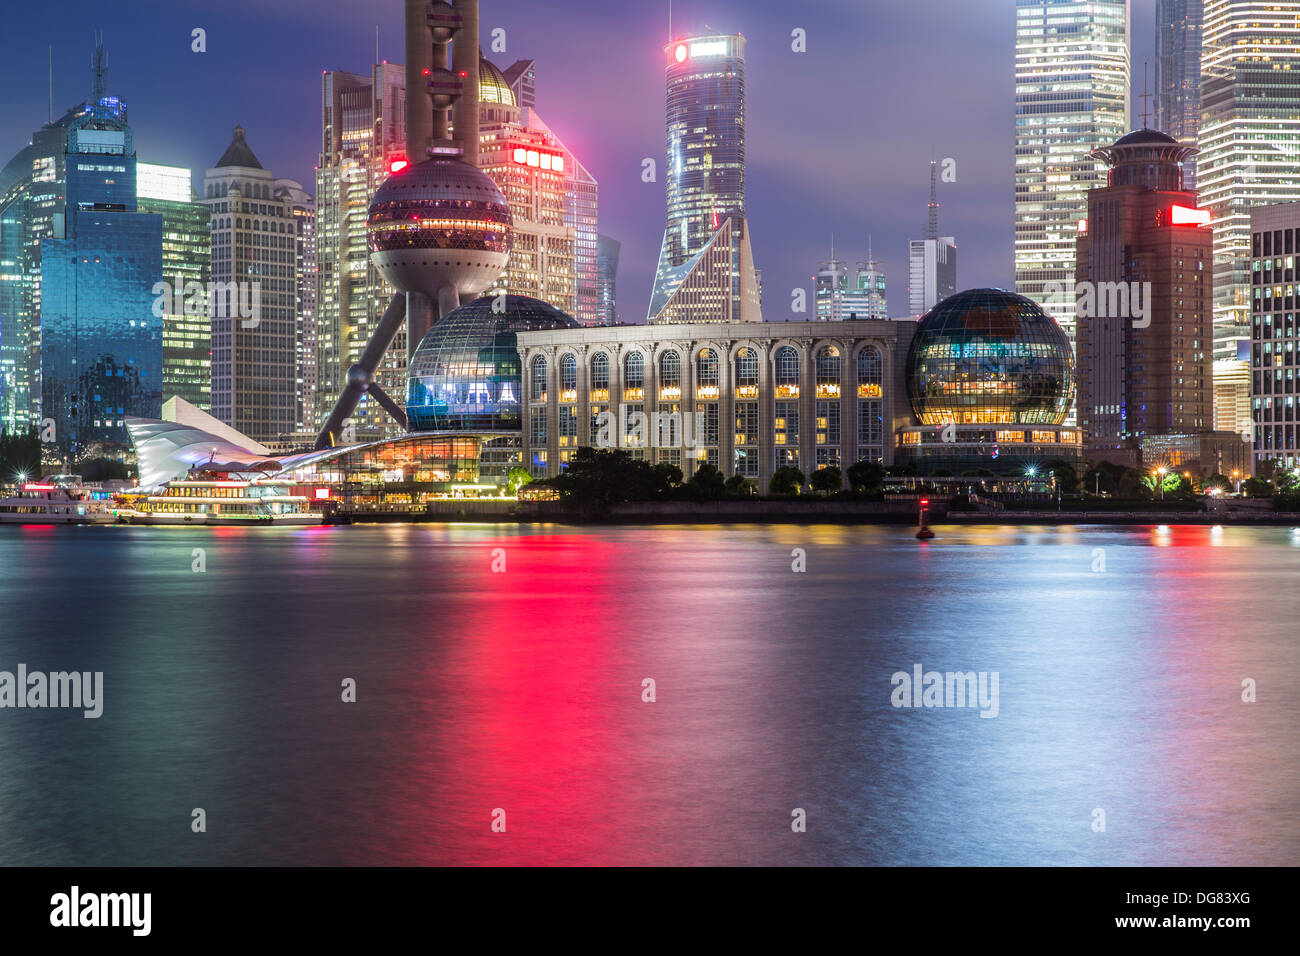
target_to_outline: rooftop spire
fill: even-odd
[[[104,49],[102,32],[97,31],[95,35],[95,50],[92,60],[93,83],[92,90],[92,102],[96,103],[107,94],[107,59]]]
[[[926,239],[939,239],[938,228],[938,218],[939,204],[937,200],[937,162],[932,159],[930,163],[930,197],[928,207],[928,221]]]

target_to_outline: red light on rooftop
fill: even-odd
[[[396,173],[406,168],[409,164],[407,160],[403,158],[395,158],[390,163],[390,173]]]
[[[688,58],[688,47],[683,43],[677,45],[674,52],[675,62],[682,63]]]

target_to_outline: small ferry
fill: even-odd
[[[89,488],[78,483],[76,476],[56,476],[39,482],[24,482],[12,490],[0,492],[0,524],[87,524],[110,523],[115,520],[107,495],[100,495]]]
[[[200,474],[182,479],[173,479],[154,492],[132,491],[117,495],[114,515],[121,523],[151,525],[316,525],[324,522],[322,512],[312,510],[311,501],[304,495],[293,494],[293,487],[285,481],[272,479],[233,480]]]

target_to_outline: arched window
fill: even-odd
[[[817,353],[815,362],[816,376],[816,393],[818,397],[825,398],[840,397],[840,350],[832,344],[821,348]]]
[[[792,346],[784,346],[777,350],[774,360],[776,394],[778,398],[788,398],[799,397],[799,357],[797,352]]]
[[[713,349],[705,348],[697,355],[697,386],[711,386],[715,387],[719,385],[719,362],[717,354]]]
[[[866,346],[857,355],[857,379],[858,395],[863,398],[878,397],[882,396],[882,362],[880,350],[873,346]]]
[[[547,365],[545,357],[537,356],[532,363],[531,388],[531,399],[536,402],[546,400],[547,382]]]
[[[593,390],[609,388],[609,356],[603,352],[597,352],[593,358],[591,366],[591,386]]]
[[[735,364],[736,397],[749,398],[756,397],[758,393],[759,369],[759,357],[755,349],[748,347],[742,347],[737,353]]]
[[[624,383],[625,395],[627,390],[638,390],[644,388],[644,356],[639,352],[628,353],[624,361]]]
[[[659,379],[658,383],[660,399],[669,400],[679,399],[681,395],[681,356],[677,351],[669,350],[662,354],[659,361]]]
[[[573,353],[565,353],[561,360],[560,372],[561,376],[561,390],[566,392],[577,388],[577,360]]]

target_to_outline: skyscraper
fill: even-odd
[[[745,154],[744,37],[737,35],[711,35],[678,39],[666,45],[666,225],[648,316],[649,322],[761,321],[758,275],[755,271],[745,210]]]
[[[954,237],[940,237],[938,226],[939,203],[937,197],[937,165],[933,160],[930,165],[930,195],[925,239],[913,240],[909,243],[909,307],[912,315],[923,315],[944,299],[957,291],[957,249]]]
[[[616,285],[618,268],[621,249],[621,242],[602,234],[599,238],[597,268],[599,279],[598,307],[596,324],[604,326],[614,325],[618,322]]]
[[[1288,203],[1251,209],[1250,290],[1252,335],[1249,354],[1250,387],[1253,427],[1253,453],[1256,466],[1267,463],[1290,471],[1300,465],[1300,411],[1300,381],[1294,373],[1300,362],[1296,353],[1297,307],[1295,258],[1300,252],[1300,203]],[[1230,369],[1224,369],[1226,378],[1230,378]]]
[[[1186,146],[1197,147],[1200,116],[1200,83],[1203,0],[1156,0],[1155,128],[1166,133]],[[1190,190],[1196,189],[1196,163],[1190,162],[1183,169],[1184,187]]]
[[[163,378],[163,401],[177,395],[204,412],[210,408],[211,347],[208,296],[210,241],[209,213],[192,191],[192,174],[189,168],[137,163],[138,211],[162,216],[162,282],[155,299],[154,312],[162,318]]]
[[[316,253],[318,276],[316,295],[316,424],[328,414],[346,381],[347,370],[357,361],[383,315],[392,294],[369,256],[366,226],[369,203],[376,189],[391,175],[394,164],[406,163],[405,72],[403,65],[384,62],[374,66],[369,77],[336,70],[322,74],[322,138],[316,176]],[[358,440],[377,439],[396,433],[397,426],[372,396],[364,394],[351,418]],[[400,397],[405,387],[407,347],[404,328],[399,330],[375,375],[385,393]]]
[[[831,258],[820,263],[815,280],[815,313],[818,321],[843,321],[857,319],[888,319],[886,298],[885,277],[869,248],[866,259],[858,261],[856,271],[849,269],[845,261],[837,259],[832,242]]]
[[[247,143],[244,128],[236,126],[231,143],[213,168],[206,171],[204,203],[208,206],[211,231],[211,271],[214,294],[210,303],[212,348],[211,415],[267,447],[289,443],[297,425],[296,382],[297,306],[297,240],[292,181],[275,179],[271,171],[264,169]]]
[[[316,413],[318,378],[317,268],[316,211],[314,198],[296,180],[283,179],[275,181],[275,190],[287,199],[294,222],[294,261],[296,322],[295,331],[295,396],[296,430],[303,439],[314,438],[317,430]]]
[[[53,439],[62,457],[75,461],[90,456],[118,456],[131,446],[123,423],[126,416],[158,417],[162,400],[162,320],[153,313],[154,287],[162,278],[162,219],[137,210],[136,153],[125,100],[107,93],[107,60],[101,45],[95,50],[91,98],[40,130],[0,176],[0,258],[4,263],[0,285],[0,376],[4,376],[0,404],[6,428],[23,428],[39,423],[53,426]]]
[[[1104,163],[1092,156],[1092,150],[1114,143],[1128,131],[1130,65],[1128,0],[1016,0],[1015,290],[1050,309],[1071,339],[1074,334],[1074,298],[1052,293],[1074,282],[1076,226],[1086,214],[1088,190],[1106,183]]]
[[[1083,298],[1077,327],[1078,391],[1077,419],[1090,452],[1115,463],[1136,466],[1141,460],[1141,441],[1152,436],[1191,435],[1212,432],[1211,281],[1211,229],[1208,214],[1198,208],[1196,192],[1183,189],[1181,170],[1193,149],[1156,130],[1139,130],[1096,153],[1111,166],[1107,185],[1091,191],[1086,219],[1078,231],[1077,284],[1096,292],[1091,300]]]
[[[1235,361],[1241,342],[1250,340],[1250,207],[1300,200],[1300,177],[1295,176],[1300,160],[1300,0],[1271,0],[1267,3],[1236,0],[1205,0],[1201,71],[1201,110],[1198,182],[1202,204],[1211,210],[1214,222],[1214,359]]]

